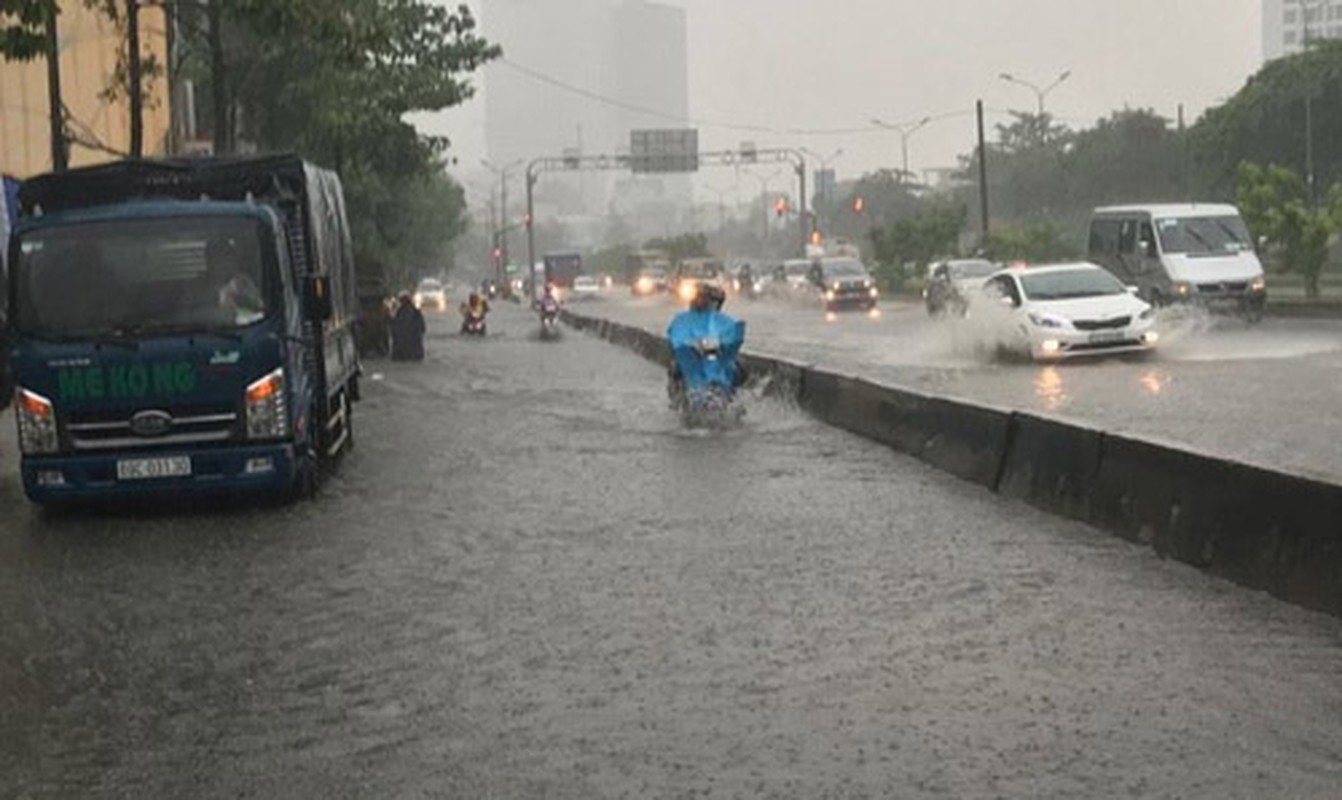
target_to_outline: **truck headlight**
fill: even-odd
[[[54,406],[49,399],[37,393],[20,387],[15,392],[15,404],[21,452],[28,455],[52,454],[59,450],[59,441]]]
[[[249,439],[274,439],[283,438],[287,432],[287,410],[285,396],[285,378],[283,368],[279,368],[251,384],[247,387],[245,396],[247,435]]]

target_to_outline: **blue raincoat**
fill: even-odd
[[[721,312],[710,310],[699,311],[691,309],[680,313],[672,320],[667,330],[667,337],[672,349],[673,357],[683,378],[687,391],[691,393],[699,392],[715,385],[725,389],[730,393],[734,390],[738,356],[745,338],[745,323]],[[718,346],[718,359],[706,359],[699,353],[699,344],[707,339],[716,339]]]

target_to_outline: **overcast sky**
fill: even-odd
[[[1072,76],[1048,95],[1047,109],[1074,127],[1088,125],[1114,108],[1149,107],[1173,119],[1181,102],[1191,123],[1205,108],[1234,93],[1261,64],[1261,0],[663,0],[686,8],[689,16],[690,112],[699,120],[792,129],[844,129],[868,127],[873,116],[895,123],[959,112],[964,115],[933,122],[909,141],[913,169],[955,165],[955,156],[973,147],[973,102],[981,97],[991,109],[1034,109],[1035,93],[999,79],[1003,71],[1042,85],[1069,69]],[[825,156],[843,148],[835,164],[841,178],[899,164],[899,136],[883,131],[824,136],[746,133],[700,123],[702,148],[732,147],[745,138],[765,144],[803,146]],[[451,135],[460,164],[474,166],[484,154],[483,103],[479,95],[465,107],[422,122],[424,129]],[[509,58],[525,65],[526,53],[509,50]]]

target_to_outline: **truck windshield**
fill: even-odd
[[[1252,249],[1251,238],[1246,226],[1238,216],[1221,216],[1215,217],[1165,218],[1156,221],[1162,252],[1172,254],[1231,254]]]
[[[254,219],[225,217],[178,217],[169,219],[123,220],[62,225],[26,233],[19,240],[15,267],[17,326],[23,333],[64,338],[129,335],[173,331],[240,329],[263,320],[268,314],[266,270],[262,266],[262,225]]]

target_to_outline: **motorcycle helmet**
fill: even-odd
[[[709,284],[705,284],[701,283],[698,287],[698,298],[704,306],[710,307],[716,310],[720,310],[725,303],[726,297],[725,292],[719,287]]]

